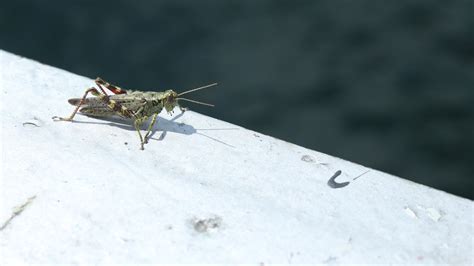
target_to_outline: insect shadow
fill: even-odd
[[[208,136],[197,131],[193,126],[183,123],[179,123],[174,120],[178,119],[184,114],[181,113],[168,120],[159,116],[158,115],[156,123],[153,128],[150,134],[149,139],[159,141],[163,140],[166,136],[168,132],[177,133],[187,135],[197,134],[205,137],[229,147],[236,148],[229,144],[215,138]],[[103,122],[78,121],[76,120],[72,122],[76,123],[90,124],[105,125],[112,126],[127,130],[133,131],[137,131],[136,130],[129,120],[114,116],[112,117],[92,117],[98,120],[105,121]],[[214,129],[198,129],[201,130],[238,130],[238,128],[224,128],[220,129],[218,128]],[[161,134],[158,138],[154,138],[154,135],[161,130]],[[149,123],[144,123],[143,129],[147,127]]]

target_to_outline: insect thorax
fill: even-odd
[[[171,112],[178,104],[176,99],[177,95],[173,90],[169,90],[162,92],[144,92],[134,91],[129,94],[146,100],[146,104],[143,107],[142,114],[148,116],[155,113],[160,113],[164,107],[167,112]]]

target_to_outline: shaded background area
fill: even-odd
[[[179,91],[218,81],[219,87],[197,93],[191,98],[217,104],[215,108],[188,105],[193,110],[310,148],[375,168],[465,197],[474,198],[473,166],[474,142],[474,40],[473,5],[471,0],[440,1],[414,0],[392,1],[308,1],[86,1],[76,2],[53,0],[49,1],[9,1],[0,3],[0,48],[27,57],[92,78],[99,76],[124,88],[147,90],[161,90],[173,88]],[[77,88],[78,92],[78,97],[84,88]]]

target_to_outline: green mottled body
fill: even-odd
[[[86,98],[82,104],[79,112],[88,116],[105,117],[116,115],[127,118],[134,118],[147,117],[155,114],[159,114],[164,108],[171,113],[175,106],[180,106],[177,102],[172,100],[176,94],[174,91],[170,90],[163,92],[146,92],[127,90],[125,94],[105,96],[101,97],[103,95],[93,98]],[[80,102],[79,98],[69,99],[70,104],[76,105]],[[107,102],[104,100],[108,98]]]
[[[99,89],[92,87],[86,90],[82,98],[77,98],[69,99],[69,103],[77,107],[69,117],[65,118],[54,116],[55,121],[72,121],[75,115],[78,111],[83,114],[96,117],[107,117],[115,115],[127,118],[133,119],[135,128],[139,136],[142,150],[144,149],[144,144],[147,143],[149,136],[159,114],[164,108],[168,113],[172,113],[175,107],[179,107],[183,113],[186,110],[178,105],[178,100],[185,100],[206,105],[210,105],[192,100],[183,98],[178,98],[178,96],[197,90],[216,85],[214,84],[191,90],[178,94],[172,90],[167,90],[163,92],[145,92],[128,90],[124,90],[101,79],[97,78],[95,82]],[[143,138],[140,129],[141,125],[151,117],[152,119],[148,127],[147,132]],[[113,95],[108,95],[103,87],[115,94]],[[87,98],[90,92],[94,97]]]
[[[134,124],[140,139],[142,151],[144,148],[144,144],[148,142],[148,138],[155,123],[158,115],[164,108],[168,113],[172,113],[174,108],[179,105],[176,98],[178,94],[172,90],[168,90],[163,92],[146,92],[127,90],[125,91],[107,83],[106,87],[110,86],[112,91],[120,91],[121,94],[111,95],[92,93],[97,97],[89,98],[74,98],[69,100],[70,104],[80,107],[79,112],[88,116],[101,117],[109,117],[114,115],[118,115],[122,117],[134,119]],[[140,131],[141,125],[152,116],[152,120],[144,137],[142,135]],[[183,112],[186,110],[180,107]]]

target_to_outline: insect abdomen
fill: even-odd
[[[84,107],[80,109],[80,113],[81,113],[88,116],[103,117],[107,117],[112,116],[116,114],[117,113],[107,108],[98,108],[88,107]]]
[[[102,97],[107,99],[104,100],[104,102],[107,101],[106,103],[109,108],[115,112],[120,114],[122,116],[127,117],[129,118],[133,116],[133,113],[124,106],[114,100],[108,99],[107,95]]]
[[[85,98],[81,105],[94,106],[102,106],[104,105],[103,101],[102,101],[97,98]],[[72,98],[67,101],[72,105],[77,106],[80,104],[81,99],[79,98]]]

